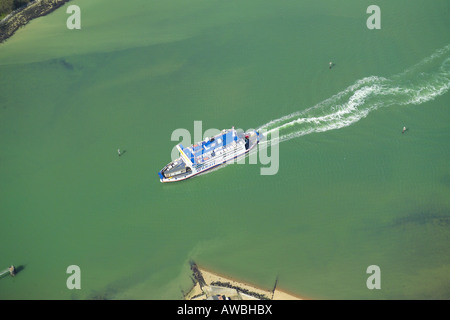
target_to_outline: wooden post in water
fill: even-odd
[[[271,300],[273,300],[275,289],[276,291],[276,288],[278,280],[278,275],[277,275],[274,286],[272,291],[272,295]]]

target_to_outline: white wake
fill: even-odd
[[[450,44],[443,48],[438,50],[431,55],[412,67],[397,75],[387,78],[376,76],[372,76],[361,79],[337,94],[305,110],[295,112],[262,125],[257,129],[265,131],[268,135],[278,129],[279,142],[316,132],[323,132],[348,126],[366,117],[369,113],[382,107],[397,105],[421,104],[432,100],[448,91],[450,87]]]

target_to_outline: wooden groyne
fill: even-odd
[[[198,267],[194,261],[190,261],[190,265],[195,281],[202,287],[206,286],[206,283],[203,277],[201,272]]]

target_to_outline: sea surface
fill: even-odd
[[[188,261],[193,260],[202,267],[269,289],[274,285],[302,297],[317,299],[450,299],[450,25],[448,0],[411,0],[379,1],[381,29],[369,29],[365,23],[372,14],[365,12],[373,1],[291,0],[172,0],[164,1],[74,0],[47,16],[33,20],[0,46],[0,272],[14,263],[19,274],[0,278],[0,299],[179,299],[192,285]],[[279,135],[279,143],[267,144],[265,152],[278,155],[278,169],[274,175],[261,175],[268,163],[233,164],[183,182],[162,185],[156,173],[171,160],[171,151],[180,139],[171,140],[175,129],[185,129],[194,136],[194,121],[201,121],[202,129],[255,128]],[[68,5],[78,5],[81,10],[81,30],[67,29]],[[67,289],[68,266],[79,265],[81,289]],[[378,265],[381,289],[369,289],[367,268]]]

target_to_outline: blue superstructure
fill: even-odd
[[[207,140],[199,142],[187,148],[183,148],[182,144],[180,147],[193,164],[201,164],[205,162],[214,157],[213,153],[215,153],[220,150],[222,150],[228,146],[234,141],[236,142],[238,140],[238,136],[235,131],[230,131],[223,134]]]

